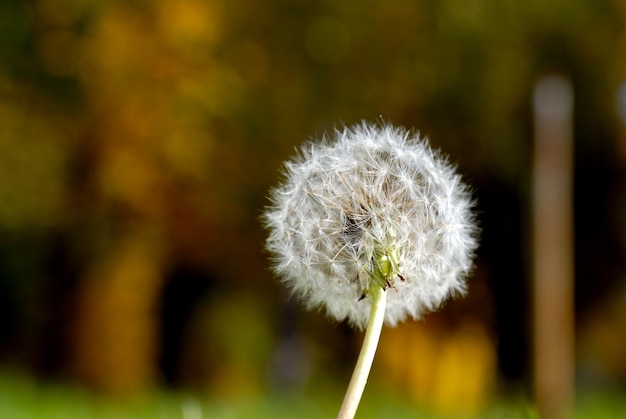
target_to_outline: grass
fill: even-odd
[[[302,419],[331,418],[335,416],[343,395],[341,390],[334,390],[323,386],[311,394],[303,395],[272,394],[261,397],[242,399],[199,399],[183,393],[159,391],[130,398],[118,398],[96,395],[83,389],[65,384],[42,383],[21,375],[0,372],[0,417],[10,419],[73,419],[107,419],[144,418],[191,419],[212,418],[223,419],[256,418],[288,419],[296,416]],[[439,419],[447,417],[417,408],[401,398],[383,394],[379,391],[367,391],[357,414],[358,419],[395,418]],[[626,398],[624,393],[599,393],[580,395],[576,408],[576,418],[604,419],[623,417],[626,412]],[[538,417],[526,402],[499,400],[477,415],[465,418],[496,419],[534,419]]]

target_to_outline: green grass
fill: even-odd
[[[130,398],[119,398],[100,396],[71,385],[48,383],[44,384],[24,376],[0,372],[0,418],[15,419],[70,419],[74,418],[101,419],[149,418],[186,419],[215,418],[220,419],[259,418],[285,419],[296,417],[303,419],[331,418],[335,416],[343,395],[341,389],[332,390],[329,386],[322,386],[310,393],[290,396],[277,394],[245,399],[241,398],[228,400],[211,398],[201,399],[180,393],[159,391]],[[399,397],[384,394],[371,388],[366,394],[357,414],[358,419],[394,418],[441,419],[442,416],[415,407]],[[579,396],[575,418],[606,419],[626,416],[626,398],[624,393],[599,393]],[[526,402],[520,401],[507,401],[499,400],[478,415],[466,418],[495,419],[534,419],[538,417]],[[187,411],[186,418],[182,412]]]

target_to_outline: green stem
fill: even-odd
[[[336,419],[350,419],[354,418],[370,372],[382,328],[383,324],[386,302],[386,295],[382,287],[376,286],[371,286],[371,292],[372,304],[368,323],[364,339],[358,359],[341,407]]]

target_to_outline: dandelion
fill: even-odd
[[[465,279],[471,268],[477,237],[470,193],[453,167],[422,138],[401,128],[390,125],[362,124],[336,131],[332,137],[325,136],[320,142],[311,141],[304,145],[297,156],[285,164],[285,180],[271,192],[271,203],[263,217],[270,232],[266,245],[274,260],[273,268],[295,295],[310,308],[321,308],[331,317],[339,321],[346,320],[358,329],[367,328],[364,344],[355,372],[366,377],[353,378],[348,393],[355,380],[361,380],[364,387],[383,322],[392,326],[408,317],[419,318],[423,313],[436,309],[449,296],[466,292]]]

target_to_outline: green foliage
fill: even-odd
[[[218,400],[180,393],[153,392],[127,399],[115,399],[96,395],[66,384],[41,384],[4,370],[0,375],[0,416],[14,419],[58,419],[75,418],[106,419],[176,418],[195,419],[207,418],[224,419],[246,418],[271,419],[293,418],[294,414],[303,419],[335,416],[340,389],[320,388],[306,395],[289,395],[269,394],[262,397],[230,400]],[[398,418],[436,419],[446,417],[409,405],[405,401],[380,389],[369,389],[356,416],[361,419]],[[582,394],[574,417],[582,419],[609,419],[617,417],[626,409],[624,393]],[[497,400],[480,414],[466,418],[495,419],[533,419],[537,417],[532,407],[522,400],[513,401]],[[202,416],[193,416],[194,412],[202,412]],[[183,417],[183,410],[189,415]]]

